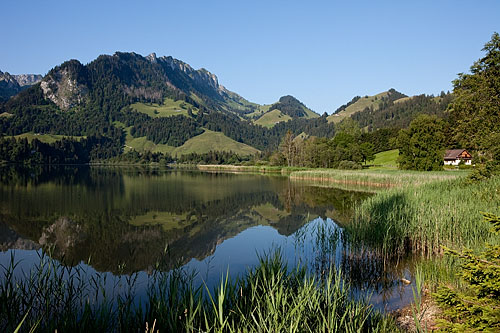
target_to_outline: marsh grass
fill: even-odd
[[[467,172],[422,172],[412,171],[390,170],[332,170],[334,169],[320,170],[309,170],[295,171],[290,173],[290,178],[298,180],[312,180],[326,184],[331,183],[337,183],[350,185],[365,186],[373,188],[385,189],[391,187],[417,186],[428,183],[444,180],[449,180],[461,178],[466,176]]]
[[[117,289],[111,292],[106,290],[106,275],[94,273],[90,276],[80,267],[66,267],[45,255],[41,255],[39,264],[20,276],[13,256],[9,267],[5,267],[0,286],[0,330],[7,332],[20,327],[21,332],[32,330],[54,332],[95,332],[147,331],[174,332],[334,332],[392,332],[396,329],[392,320],[373,310],[365,299],[354,300],[349,285],[342,277],[341,273],[333,268],[321,277],[309,274],[305,267],[289,268],[278,251],[260,256],[258,265],[239,278],[231,279],[228,272],[221,278],[220,283],[213,291],[204,285],[194,287],[193,276],[180,269],[167,273],[155,270],[149,279],[147,296],[145,302],[136,302],[134,292],[136,281],[133,275],[127,278],[118,276],[113,283]]]
[[[367,199],[356,208],[352,222],[345,227],[352,243],[359,243],[368,244],[372,247],[381,249],[385,254],[402,255],[411,252],[430,257],[435,254],[441,254],[443,246],[454,248],[469,247],[477,250],[490,238],[489,225],[481,219],[480,212],[486,211],[498,214],[500,210],[500,176],[485,181],[476,183],[467,183],[465,179],[449,179],[431,182],[420,186],[411,186],[389,189]]]
[[[232,172],[239,173],[239,172],[252,173],[277,173],[287,175],[299,170],[307,170],[307,168],[297,167],[270,166],[270,165],[197,165],[196,168],[202,171]]]

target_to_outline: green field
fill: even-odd
[[[284,122],[288,121],[292,119],[290,116],[284,114],[279,110],[276,109],[269,112],[265,113],[259,118],[255,121],[254,120],[254,124],[260,125],[266,127],[273,127],[276,123],[285,121]]]
[[[33,139],[37,139],[42,142],[47,143],[53,143],[57,141],[59,141],[63,138],[67,138],[78,139],[85,138],[85,136],[73,136],[71,137],[62,135],[48,134],[46,134],[24,133],[19,135],[13,136],[17,139],[20,139],[27,138],[30,143]]]
[[[175,147],[170,146],[165,144],[156,144],[145,137],[146,136],[142,137],[134,138],[130,133],[131,126],[124,129],[126,134],[124,149],[125,152],[133,149],[134,150],[140,152],[145,152],[150,151],[154,153],[155,152],[167,153],[171,154]]]
[[[371,169],[376,168],[381,168],[396,169],[397,167],[397,163],[396,161],[399,154],[399,149],[393,149],[395,150],[390,150],[382,152],[375,154],[375,160],[370,162],[370,167]]]
[[[196,153],[200,154],[209,152],[210,151],[231,151],[241,156],[251,155],[260,151],[250,146],[236,141],[224,135],[223,133],[207,130],[203,133],[188,140],[181,147],[175,147],[164,144],[156,144],[145,137],[141,137],[135,138],[130,135],[130,127],[124,129],[126,132],[126,138],[124,150],[127,151],[133,149],[139,152],[144,152],[148,151],[155,152],[167,153],[173,156],[178,156],[191,153]]]
[[[337,123],[357,112],[364,110],[367,107],[373,106],[373,110],[377,110],[382,102],[382,97],[388,97],[388,91],[372,96],[366,96],[361,98],[357,101],[349,106],[344,110],[332,115],[328,116],[327,121]]]
[[[228,152],[231,151],[241,156],[254,154],[259,152],[258,150],[250,146],[236,141],[226,136],[223,133],[206,130],[203,134],[194,137],[188,140],[181,146],[173,150],[172,155],[177,156],[192,153],[206,153],[210,151],[224,151]]]
[[[146,114],[153,118],[174,116],[181,115],[188,116],[188,108],[191,108],[193,113],[195,114],[199,111],[197,108],[186,102],[181,100],[175,101],[173,99],[165,98],[164,103],[161,105],[154,103],[135,103],[129,106],[134,110]]]

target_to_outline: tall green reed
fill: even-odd
[[[463,179],[446,180],[433,182],[419,186],[409,186],[387,190],[367,199],[357,208],[352,222],[345,227],[353,243],[362,243],[381,249],[383,253],[390,255],[401,255],[411,252],[429,256],[441,253],[443,245],[448,247],[465,246],[472,248],[479,248],[489,237],[489,225],[481,220],[480,211],[499,212],[500,192],[500,177],[496,177],[480,183],[469,184]]]
[[[322,332],[392,332],[396,328],[390,319],[373,310],[365,299],[353,299],[349,285],[340,272],[332,268],[321,278],[309,273],[305,267],[288,267],[279,251],[260,255],[258,265],[239,278],[231,279],[228,273],[221,280],[219,286],[212,291],[205,287],[195,287],[193,274],[180,269],[170,272],[154,271],[148,283],[148,292],[144,302],[134,302],[134,278],[120,278],[116,285],[121,285],[123,292],[105,292],[106,275],[95,273],[90,277],[80,267],[65,267],[44,255],[40,256],[40,264],[19,278],[14,275],[17,265],[13,257],[9,267],[5,267],[4,276],[0,284],[0,330],[12,331],[20,327],[19,331],[28,331],[32,328],[42,331],[106,331],[113,332],[150,330],[149,323],[158,331],[193,332],[302,332],[307,331]]]

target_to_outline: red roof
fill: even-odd
[[[446,150],[444,158],[446,160],[455,160],[460,158],[464,159],[464,158],[459,156],[464,152],[469,153],[464,149],[453,149],[451,150]],[[465,159],[469,159],[467,158],[465,158]]]

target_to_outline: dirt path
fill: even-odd
[[[440,316],[441,310],[433,300],[428,290],[424,290],[424,295],[422,301],[422,312],[419,316],[420,324],[423,329],[432,332],[437,330],[436,322],[436,318]],[[405,332],[416,332],[416,327],[412,310],[413,303],[403,308],[390,313],[395,319],[398,326]]]

